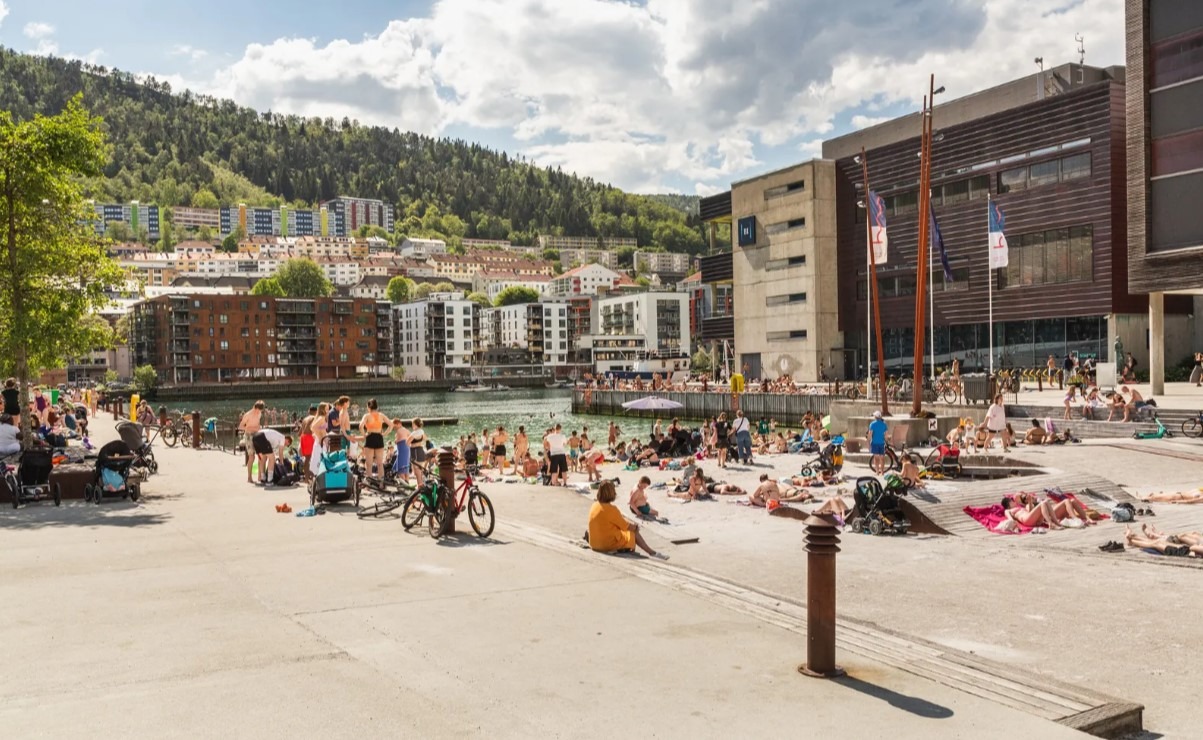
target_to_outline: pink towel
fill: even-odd
[[[991,531],[1000,534],[1022,534],[1032,531],[1030,527],[1021,526],[1018,532],[1000,532],[994,528],[1005,519],[1004,509],[1000,503],[987,506],[966,506],[963,511]]]

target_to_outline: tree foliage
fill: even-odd
[[[20,384],[22,409],[28,404],[28,380],[38,369],[60,367],[66,359],[109,344],[113,335],[106,324],[85,319],[108,303],[107,293],[119,284],[123,276],[88,223],[94,215],[81,190],[80,178],[97,175],[104,164],[105,142],[100,120],[89,114],[78,97],[67,100],[61,114],[18,121],[8,111],[0,111],[0,367],[16,376]],[[30,440],[27,415],[21,415],[26,440]]]
[[[462,238],[507,238],[520,245],[531,245],[537,235],[635,237],[641,246],[702,253],[705,247],[696,198],[682,196],[655,197],[627,194],[611,186],[552,168],[538,168],[521,156],[514,157],[460,140],[440,139],[352,122],[255,112],[230,102],[188,92],[175,95],[167,83],[73,60],[29,56],[0,49],[0,106],[23,118],[59,112],[74,93],[83,92],[85,102],[105,120],[113,158],[87,184],[90,197],[103,202],[153,201],[162,206],[189,205],[204,207],[242,202],[252,206],[311,205],[345,194],[381,199],[397,206],[397,234],[417,235],[416,230],[438,232],[455,248]]]
[[[263,296],[286,297],[286,294],[276,277],[269,277],[258,280],[252,288],[251,295]]]
[[[416,286],[413,280],[407,277],[401,276],[396,276],[391,279],[388,284],[386,290],[386,295],[389,301],[394,304],[405,303],[410,301]]]
[[[699,349],[694,355],[691,361],[691,368],[694,372],[707,373],[711,371],[712,367],[711,357],[705,350]]]
[[[483,307],[492,307],[492,303],[485,293],[477,292],[473,292],[467,295],[467,300],[471,301]]]
[[[511,286],[502,290],[493,303],[498,307],[538,302],[540,297],[539,292],[532,288],[525,286]]]
[[[416,286],[412,293],[412,300],[417,301],[426,299],[433,291],[433,284],[427,283],[423,283]]]
[[[285,261],[278,269],[274,278],[287,297],[296,298],[312,298],[323,297],[331,295],[333,287],[320,266],[312,260],[307,258],[294,258]]]
[[[159,383],[159,377],[154,367],[150,365],[140,365],[133,372],[133,387],[141,394],[147,394],[156,389]]]

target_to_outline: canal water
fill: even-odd
[[[621,426],[623,436],[628,439],[633,436],[646,437],[651,428],[653,420],[629,417],[573,415],[571,407],[572,391],[565,389],[516,389],[508,391],[474,393],[430,392],[376,396],[381,412],[393,419],[448,417],[460,420],[456,426],[429,426],[425,429],[436,444],[453,443],[462,435],[503,425],[511,435],[522,425],[533,440],[541,435],[545,428],[559,422],[566,433],[588,427],[592,439],[605,441],[609,422],[613,420]],[[234,422],[254,402],[242,399],[225,401],[206,399],[174,401],[166,405],[171,412],[199,410],[203,418],[216,417],[226,422]],[[304,415],[310,404],[323,401],[333,402],[333,398],[274,397],[267,395],[262,398],[268,407]],[[356,422],[366,411],[367,396],[353,397],[351,403],[359,405],[359,417],[352,417]]]

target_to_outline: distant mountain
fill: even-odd
[[[415,233],[435,224],[451,236],[511,239],[518,243],[531,243],[537,234],[593,235],[636,237],[641,245],[697,253],[705,249],[695,199],[690,196],[644,196],[628,194],[609,185],[548,168],[471,143],[361,125],[346,118],[340,121],[263,113],[230,102],[188,92],[173,94],[168,84],[73,60],[31,56],[0,48],[0,108],[20,118],[57,113],[73,95],[82,92],[86,107],[104,118],[113,155],[102,179],[89,183],[90,195],[100,201],[123,202],[136,199],[161,205],[280,204],[310,205],[342,195],[377,198],[398,206],[398,232]]]

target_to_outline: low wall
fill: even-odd
[[[572,410],[578,414],[625,415],[642,417],[679,418],[698,421],[726,412],[730,416],[740,407],[750,419],[771,418],[786,426],[797,426],[808,410],[821,417],[827,414],[831,406],[831,397],[824,395],[775,394],[747,393],[740,395],[737,407],[730,394],[710,392],[653,392],[590,390],[577,389],[573,393]],[[622,404],[650,396],[667,399],[682,404],[682,408],[675,410],[649,411],[627,411]]]
[[[331,379],[300,381],[245,381],[216,384],[189,384],[159,387],[150,398],[156,401],[172,401],[211,398],[221,399],[326,395],[335,396],[342,394],[399,394],[450,390],[463,381],[402,381],[383,377],[377,378]],[[542,388],[549,379],[537,376],[497,377],[489,376],[487,383],[498,383],[517,388]]]

